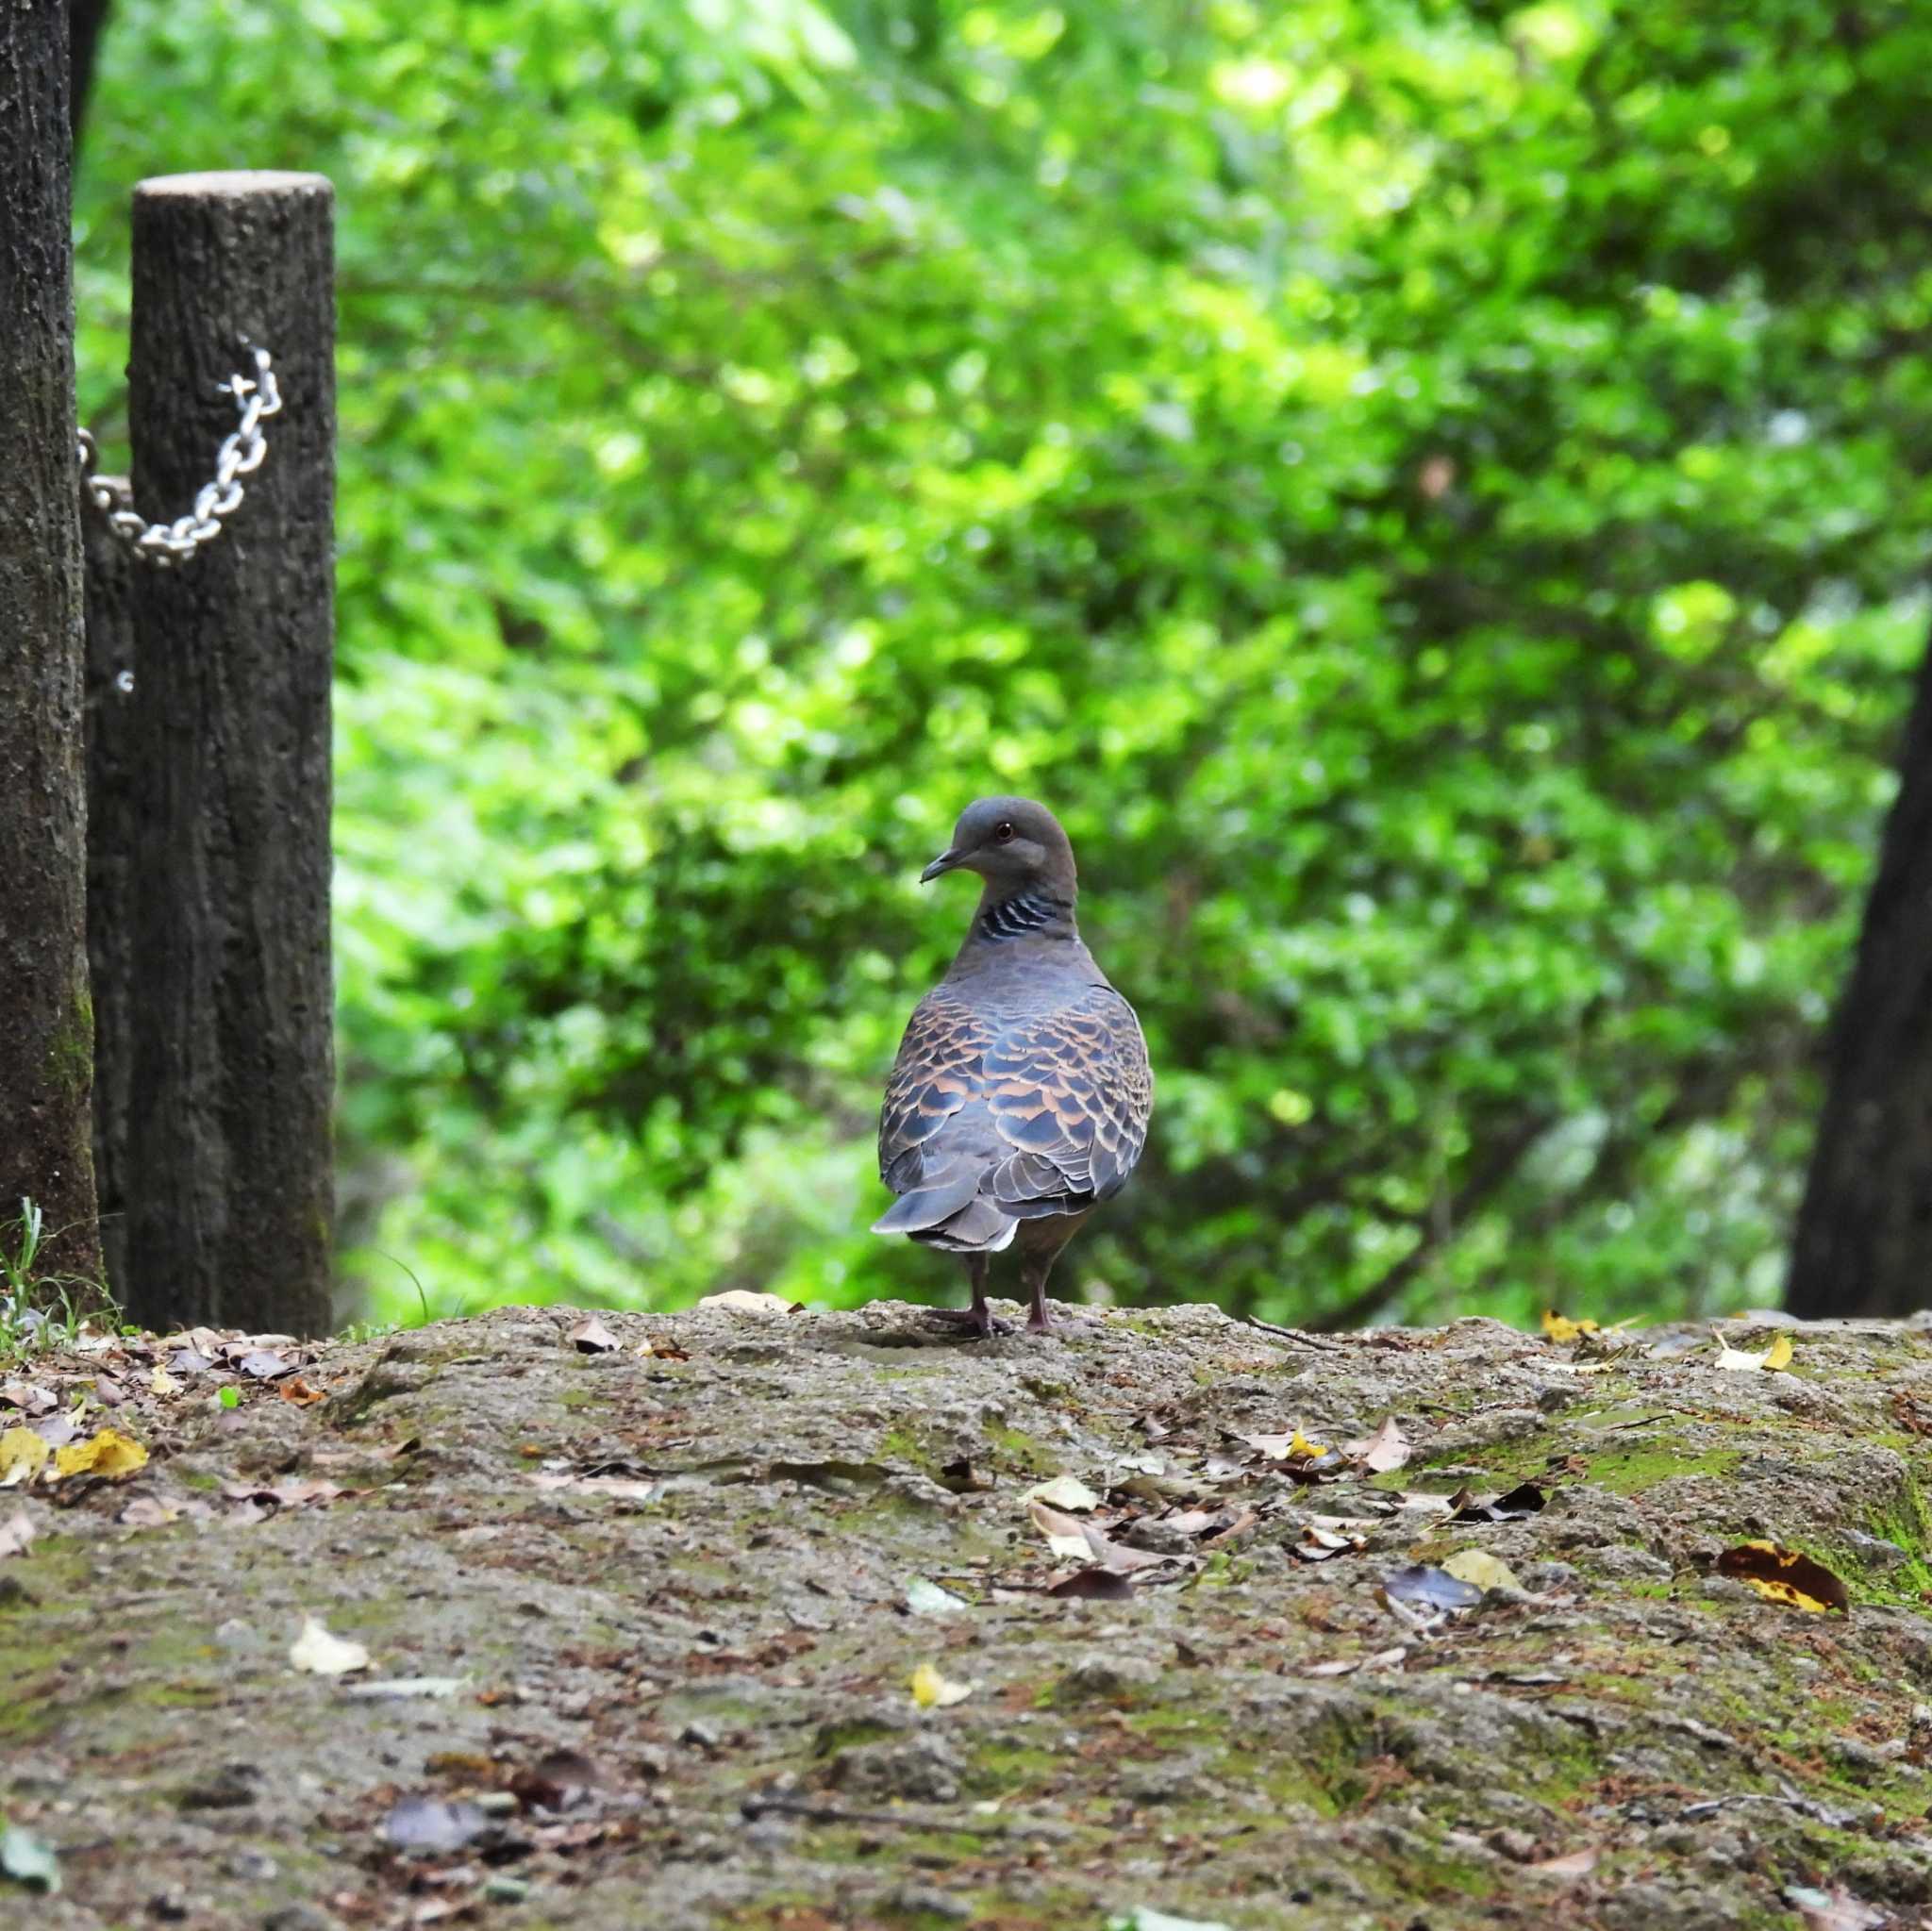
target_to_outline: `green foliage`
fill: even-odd
[[[379,1315],[412,1315],[412,1296],[362,1242],[408,1257],[440,1307],[553,1296],[663,1306],[732,1285],[828,1299],[955,1286],[934,1257],[870,1240],[872,1107],[905,1012],[957,941],[966,891],[911,882],[970,796],[1014,788],[1059,807],[1086,860],[1088,936],[1146,1020],[1159,1083],[1149,1164],[1067,1271],[1124,1299],[1212,1298],[1284,1319],[1340,1309],[1711,1308],[1771,1297],[1816,1090],[1810,1061],[1846,954],[1910,666],[1924,643],[1932,461],[1932,180],[1920,157],[1932,19],[1898,1],[1769,0],[1743,15],[1679,0],[1218,4],[505,0],[121,0],[81,162],[83,406],[111,430],[124,351],[127,190],[142,174],[240,164],[324,170],[341,195],[340,907],[346,1233]]]
[[[44,1252],[56,1237],[46,1231],[42,1208],[32,1199],[21,1199],[18,1217],[0,1222],[0,1368],[24,1360],[43,1349],[72,1345],[94,1318],[107,1326],[119,1318],[102,1283],[47,1269]]]

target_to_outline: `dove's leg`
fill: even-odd
[[[1013,1332],[1007,1323],[992,1318],[987,1304],[986,1286],[991,1262],[989,1255],[968,1254],[960,1256],[968,1273],[972,1290],[971,1307],[967,1310],[948,1309],[932,1309],[933,1317],[949,1324],[961,1326],[981,1339]]]
[[[1025,1224],[1021,1263],[1021,1277],[1031,1297],[1027,1331],[1041,1334],[1051,1331],[1053,1324],[1046,1295],[1046,1283],[1059,1255],[1077,1229],[1084,1214],[1030,1221]]]

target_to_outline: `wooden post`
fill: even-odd
[[[125,1292],[127,1278],[126,1226],[127,1110],[131,1085],[135,967],[132,889],[139,802],[134,786],[138,735],[134,675],[134,606],[138,576],[145,568],[90,503],[82,508],[86,657],[85,691],[87,770],[87,941],[94,1019],[93,1152],[107,1285],[118,1296]],[[125,507],[128,496],[125,481],[116,478],[117,496]]]
[[[85,935],[86,838],[82,736],[82,629],[75,413],[67,18],[58,0],[0,6],[0,1224],[18,1217],[23,1196],[36,1203],[48,1237],[38,1266],[48,1274],[96,1278],[100,1270],[89,1126],[92,1052]]]
[[[237,419],[225,381],[254,371],[246,344],[271,353],[284,408],[263,424],[269,451],[221,534],[186,561],[143,574],[136,609],[136,781],[140,801],[133,923],[137,982],[128,1148],[127,1299],[133,1316],[153,1326],[193,1321],[313,1335],[330,1328],[332,1031],[329,907],[334,433],[332,189],[320,175],[241,172],[148,179],[134,194],[130,404],[136,507],[154,521],[179,516],[214,472],[215,451]]]

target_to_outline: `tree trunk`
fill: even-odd
[[[87,931],[94,1021],[93,1152],[107,1284],[119,1295],[127,1278],[125,1210],[127,1112],[131,1081],[135,962],[133,948],[132,857],[138,827],[134,750],[139,723],[133,683],[135,576],[143,567],[90,502],[83,501],[88,839]]]
[[[88,990],[85,919],[86,846],[82,728],[82,631],[74,371],[67,20],[60,0],[0,6],[0,438],[7,455],[0,466],[0,1222],[14,1216],[25,1197],[41,1210],[47,1235],[40,1265],[48,1273],[97,1278],[100,1264],[90,1139],[92,1025]]]
[[[1832,1027],[1828,1088],[1795,1232],[1787,1293],[1788,1309],[1802,1317],[1906,1315],[1932,1303],[1932,649],[1922,666],[1900,757],[1900,790],[1888,820],[1854,966]]]
[[[136,505],[151,519],[184,511],[211,473],[236,408],[219,386],[253,365],[243,342],[270,351],[285,407],[263,423],[269,451],[222,533],[185,563],[144,573],[137,601],[134,945],[139,963],[129,1131],[127,1290],[131,1313],[152,1326],[196,1321],[315,1335],[330,1327],[332,1008],[329,929],[334,436],[332,189],[320,175],[238,173],[148,180],[135,192],[130,401]]]

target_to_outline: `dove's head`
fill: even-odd
[[[958,819],[951,844],[920,874],[923,883],[958,869],[976,872],[1002,896],[1041,890],[1045,896],[1071,904],[1075,894],[1074,858],[1067,836],[1050,810],[1036,802],[1013,796],[996,796],[974,801]]]

